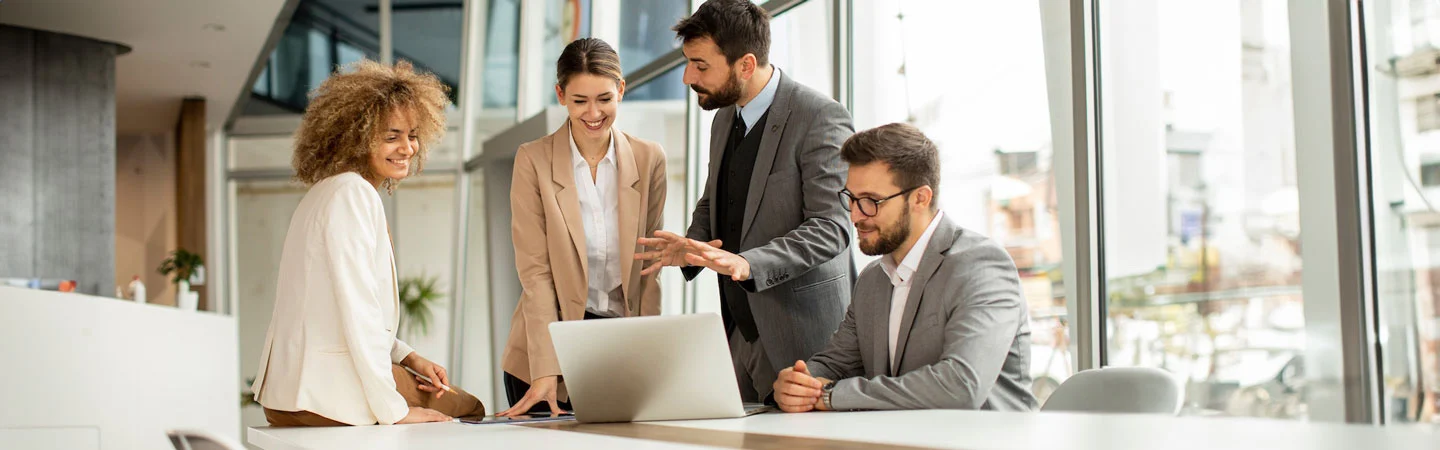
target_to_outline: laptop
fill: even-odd
[[[742,404],[737,380],[721,318],[715,313],[553,322],[549,328],[577,421],[586,423],[730,418],[742,417],[770,410],[763,404]]]

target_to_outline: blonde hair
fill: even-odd
[[[370,154],[378,147],[392,114],[398,111],[412,112],[420,145],[411,162],[411,175],[422,172],[430,146],[439,141],[445,130],[444,108],[450,104],[447,87],[433,74],[418,72],[408,60],[389,66],[369,60],[362,60],[346,66],[339,72],[331,76],[310,93],[310,100],[294,138],[295,144],[292,162],[296,180],[309,185],[344,172],[355,172],[370,180],[375,176],[369,165]],[[381,185],[392,193],[400,180],[386,178]]]

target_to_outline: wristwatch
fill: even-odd
[[[831,400],[833,391],[836,385],[836,381],[829,381],[822,386],[822,394],[820,397],[820,404],[824,410],[834,411],[835,409],[832,405]]]

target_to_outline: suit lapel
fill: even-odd
[[[640,180],[633,151],[625,135],[617,131],[611,131],[616,154],[618,185],[618,200],[617,217],[619,241],[622,292],[626,302],[627,311],[635,311],[639,305],[630,305],[631,294],[629,282],[633,264],[633,256],[635,252],[638,225],[646,211],[641,204],[641,195],[636,186]]]
[[[889,364],[888,331],[888,320],[894,288],[885,276],[873,276],[876,281],[865,285],[876,286],[863,296],[858,291],[853,299],[873,298],[878,300],[869,302],[870,306],[866,312],[871,319],[868,323],[873,324],[863,337],[869,340],[872,346],[871,356],[875,360],[865,366],[876,369],[867,376],[890,376]]]
[[[748,131],[763,133],[750,180],[742,226],[742,238],[746,234],[757,212],[760,200],[763,198],[768,178],[778,151],[778,146],[791,110],[789,102],[793,89],[778,67],[773,76],[778,77],[776,95],[767,113],[765,129]]]
[[[556,191],[556,198],[582,269],[582,279],[588,279],[588,262],[585,251],[586,244],[572,159],[572,151],[569,144],[571,138],[568,122],[551,136],[551,160],[552,180],[560,187]]]
[[[729,131],[733,124],[737,109],[734,105],[719,109],[711,130],[709,170],[706,189],[712,193],[709,209],[710,224],[708,224],[712,232],[718,230],[717,220],[718,214],[718,202],[714,197],[720,193],[715,192],[717,184],[720,167],[723,161],[724,151],[728,143]]]
[[[916,316],[922,300],[924,291],[930,279],[939,267],[954,240],[955,230],[949,226],[948,221],[942,217],[941,222],[931,236],[927,244],[918,269],[912,276],[909,292],[897,338],[896,351],[894,363],[891,367],[892,373],[898,373],[908,342],[909,335],[913,327]]]

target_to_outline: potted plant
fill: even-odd
[[[173,276],[172,280],[178,287],[176,307],[186,310],[195,310],[198,302],[198,293],[190,292],[190,281],[197,271],[203,270],[203,259],[198,255],[183,249],[177,249],[171,252],[171,256],[163,261],[157,270],[161,274],[167,276]]]
[[[438,279],[434,277],[427,277],[423,276],[402,278],[398,283],[398,289],[401,313],[400,332],[410,331],[409,336],[427,336],[432,318],[431,308],[439,303],[445,297],[436,286]]]

